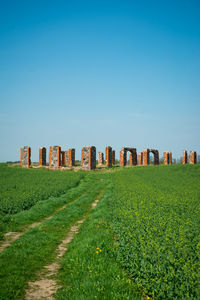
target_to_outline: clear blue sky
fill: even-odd
[[[118,152],[122,146],[136,147],[139,152],[148,147],[158,149],[162,155],[162,151],[171,150],[174,157],[182,156],[182,150],[196,150],[200,155],[200,2],[192,0],[170,1],[133,0],[67,1],[11,0],[9,1],[0,1],[0,161],[19,160],[21,146],[28,145],[32,147],[32,160],[38,161],[38,148],[42,146],[59,145],[65,150],[72,147],[76,148],[76,157],[80,158],[81,147],[85,145],[95,145],[98,151],[104,151],[106,145],[111,145]]]

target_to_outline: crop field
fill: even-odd
[[[145,299],[200,299],[200,165],[183,165],[115,168],[92,171],[51,171],[43,169],[23,169],[1,163],[0,168],[1,187],[0,192],[1,239],[0,244],[0,299],[68,299],[72,300],[105,299],[130,299],[134,300]]]

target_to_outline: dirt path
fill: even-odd
[[[60,266],[58,262],[53,262],[53,263],[47,266],[45,266],[42,272],[38,274],[39,279],[38,280],[33,282],[29,282],[29,288],[26,292],[25,300],[41,300],[43,299],[54,300],[53,294],[57,293],[56,292],[60,287],[57,283],[55,279],[51,278],[58,272]],[[63,239],[57,250],[57,254],[56,258],[58,259],[62,258],[62,257],[67,250],[67,246],[72,240],[77,233],[81,225],[85,220],[85,216],[83,218],[75,223],[70,229],[68,234],[65,239]],[[96,200],[92,203],[91,207],[93,210],[96,206],[103,193],[103,191],[101,191]]]
[[[0,245],[0,253],[2,252],[16,240],[30,229],[34,228],[37,226],[38,226],[47,220],[48,220],[54,217],[56,213],[57,213],[62,210],[66,208],[67,206],[68,205],[76,201],[81,197],[85,195],[88,191],[86,191],[77,198],[70,202],[66,204],[55,210],[53,214],[47,217],[46,217],[40,221],[39,222],[35,222],[29,225],[25,228],[23,232],[8,232],[4,234],[4,239],[5,239]]]

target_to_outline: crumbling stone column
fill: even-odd
[[[22,148],[20,148],[20,161],[21,167],[24,167],[29,168],[31,165],[31,148],[29,146],[25,146]]]
[[[115,165],[115,150],[113,150],[112,153],[112,165]]]
[[[189,164],[196,164],[197,162],[197,155],[196,151],[190,151],[189,154]]]
[[[52,167],[56,168],[61,166],[61,147],[57,146],[50,146],[49,151],[49,166]]]
[[[102,152],[98,152],[98,165],[101,165],[99,166],[104,165],[104,154]]]
[[[66,165],[65,160],[65,151],[61,151],[61,165],[64,166]]]
[[[183,164],[187,164],[188,161],[187,156],[187,152],[185,149],[183,152],[183,158],[182,162]]]
[[[142,152],[138,154],[138,165],[143,165],[143,152]]]
[[[163,152],[164,164],[167,165],[172,164],[172,153],[170,152]]]
[[[96,169],[96,147],[94,146],[86,146],[82,148],[81,153],[81,165],[84,169],[89,170]]]
[[[106,156],[106,166],[108,167],[112,167],[112,148],[113,147],[107,146],[105,150]]]
[[[68,152],[68,163],[69,167],[75,166],[75,149],[73,148],[71,149],[69,149]]]
[[[125,147],[123,147],[120,152],[120,166],[126,166],[127,162],[127,152]]]
[[[130,166],[134,166],[137,165],[137,156],[136,149],[131,149],[133,150],[128,150],[130,151],[129,158],[129,164]]]
[[[150,154],[150,150],[149,149],[145,149],[143,152],[143,165],[149,165],[150,160],[150,156],[149,158]]]
[[[39,147],[39,166],[46,166],[46,148],[45,147],[41,147],[40,149]]]

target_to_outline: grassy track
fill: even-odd
[[[112,299],[112,300],[125,299],[137,300],[141,298],[134,283],[116,261],[118,248],[119,246],[115,241],[111,225],[111,217],[109,203],[110,199],[112,196],[112,184],[110,183],[100,201],[95,209],[80,228],[79,233],[70,244],[61,264],[61,269],[57,278],[63,288],[56,293],[55,298],[60,300],[65,299],[74,300],[78,299],[82,300],[95,299],[103,300]]]
[[[90,190],[86,194],[67,206],[67,208],[59,212],[51,219],[44,222],[39,226],[33,229],[29,230],[9,247],[0,255],[0,267],[1,273],[0,284],[1,288],[0,293],[0,299],[17,299],[17,297],[22,297],[27,286],[27,282],[34,279],[37,273],[42,267],[55,259],[55,250],[57,246],[65,236],[71,225],[81,217],[87,213],[96,196],[105,185],[103,181],[98,181],[95,186],[94,189]]]
[[[47,200],[38,202],[32,207],[28,210],[25,210],[18,213],[9,217],[11,219],[9,223],[4,224],[4,232],[13,231],[23,231],[29,225],[35,222],[38,222],[54,213],[58,209],[76,199],[91,188],[95,182],[92,177],[87,176],[81,180],[79,185],[70,189],[64,194],[58,197],[51,197]]]

